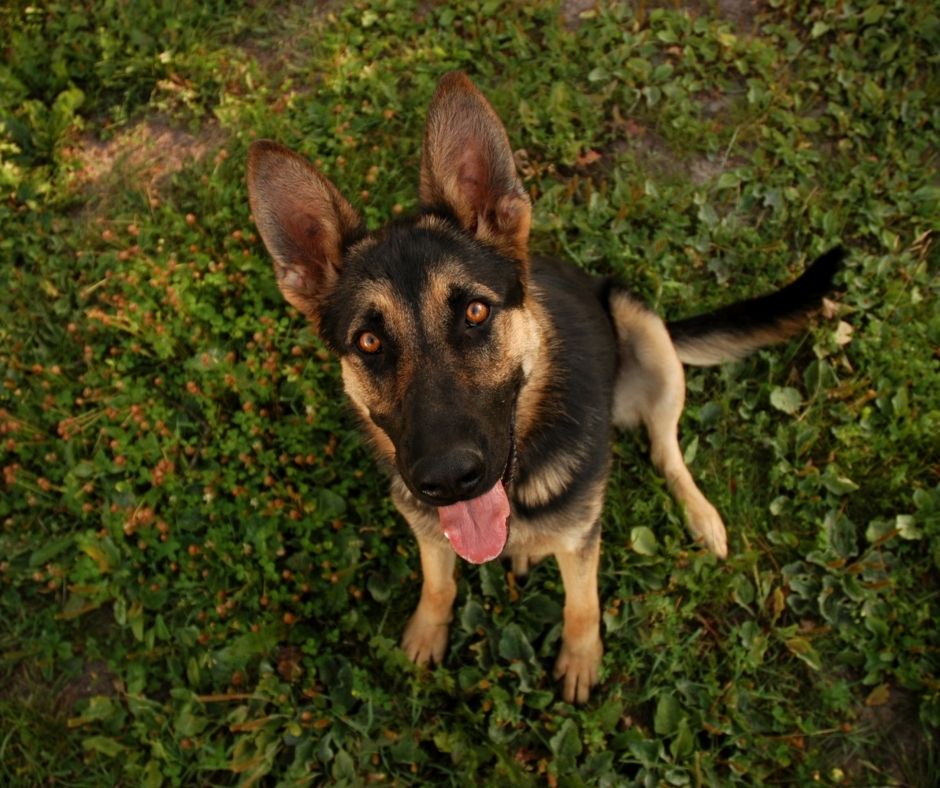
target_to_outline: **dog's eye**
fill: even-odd
[[[369,331],[363,331],[358,337],[356,343],[359,350],[364,353],[372,355],[378,353],[382,347],[382,341],[377,335]]]
[[[490,314],[490,307],[486,304],[480,301],[473,301],[468,306],[466,310],[465,315],[468,324],[475,326],[482,325],[488,318]]]

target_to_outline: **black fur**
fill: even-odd
[[[667,323],[668,330],[675,343],[679,344],[685,340],[719,333],[729,335],[748,335],[761,330],[773,330],[789,320],[797,319],[818,308],[824,296],[832,290],[834,278],[841,268],[846,251],[838,245],[815,260],[802,275],[785,287],[769,294],[740,302],[700,315]]]
[[[616,362],[616,345],[608,316],[594,293],[595,280],[569,263],[549,258],[536,258],[532,262],[533,293],[549,314],[554,335],[549,364],[552,370],[551,386],[540,406],[540,424],[518,448],[519,464],[517,479],[520,485],[557,462],[558,457],[577,458],[576,471],[570,485],[551,500],[532,508],[514,499],[514,509],[527,518],[535,519],[555,513],[589,495],[598,481],[605,477],[609,466],[612,429],[610,414],[614,370]]]

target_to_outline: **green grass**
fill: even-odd
[[[940,720],[940,530],[937,263],[940,23],[934,3],[771,0],[745,25],[719,15],[743,3],[616,6],[569,21],[549,5],[391,2],[367,4],[172,3],[5,4],[0,23],[6,34],[0,87],[0,783],[14,785],[299,783],[705,785],[802,784],[933,785]],[[778,286],[839,238],[852,250],[835,312],[804,338],[720,370],[692,371],[681,440],[693,472],[729,524],[731,558],[721,563],[690,545],[677,508],[648,462],[643,435],[621,437],[603,526],[604,681],[583,709],[561,703],[550,672],[560,635],[561,583],[552,561],[510,589],[504,565],[464,566],[446,666],[417,671],[395,646],[418,594],[418,555],[343,401],[337,366],[281,298],[248,211],[243,162],[251,139],[268,136],[306,152],[375,223],[414,206],[423,114],[441,73],[466,69],[504,117],[536,204],[533,245],[597,272],[617,274],[667,316],[677,317]],[[174,131],[176,142],[144,155],[126,141],[152,124]],[[96,150],[104,175],[81,174]]]

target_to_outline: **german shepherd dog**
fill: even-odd
[[[371,232],[332,182],[300,156],[271,141],[255,141],[248,155],[248,185],[254,220],[273,259],[277,281],[286,300],[306,316],[325,344],[340,357],[344,387],[391,476],[391,497],[417,537],[424,580],[417,608],[404,630],[401,647],[419,665],[443,660],[456,590],[456,556],[477,564],[508,556],[517,575],[548,554],[556,556],[565,590],[562,644],[555,668],[566,701],[584,702],[597,681],[602,653],[597,578],[601,539],[600,517],[611,464],[612,426],[646,425],[653,459],[684,511],[692,536],[719,557],[728,554],[723,519],[694,483],[678,445],[677,427],[684,401],[684,364],[713,366],[798,333],[829,289],[843,254],[838,248],[818,259],[802,276],[778,292],[668,325],[614,281],[592,278],[568,263],[528,255],[531,204],[516,169],[506,132],[493,108],[465,75],[451,72],[441,79],[428,113],[422,152],[418,213]]]

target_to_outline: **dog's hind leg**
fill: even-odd
[[[444,542],[417,535],[423,578],[421,594],[417,608],[406,626],[402,639],[402,648],[413,662],[423,666],[430,662],[441,663],[447,646],[449,624],[452,618],[452,609],[457,590],[454,575],[456,556],[452,548]]]
[[[609,304],[618,339],[619,363],[614,395],[613,420],[617,426],[629,427],[641,422],[646,426],[650,438],[652,460],[665,478],[672,494],[684,508],[688,529],[712,552],[721,558],[727,556],[727,535],[720,515],[697,487],[684,461],[678,441],[678,424],[684,403],[685,392],[684,371],[663,321],[626,293],[619,292],[611,295]]]
[[[665,478],[672,494],[684,508],[688,528],[696,539],[700,539],[710,551],[722,558],[727,557],[727,534],[720,515],[698,488],[684,461],[678,441],[678,421],[681,414],[684,397],[673,389],[666,389],[642,416],[650,438],[652,460]],[[685,385],[683,376],[680,385]]]

